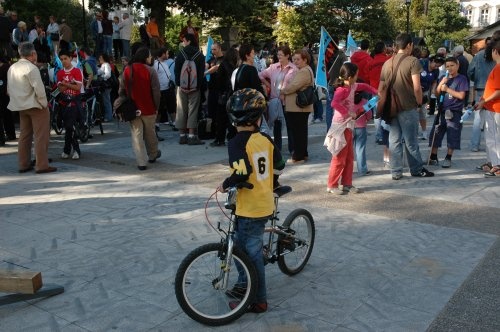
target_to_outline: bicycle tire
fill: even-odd
[[[278,238],[278,250],[279,254],[278,261],[278,268],[284,273],[288,275],[294,275],[303,270],[309,259],[313,249],[315,238],[315,225],[312,215],[306,209],[295,209],[286,218],[282,225],[284,230],[294,234],[299,238],[305,240],[305,243],[292,237],[281,235]]]
[[[53,109],[51,121],[51,126],[54,131],[57,135],[61,135],[62,134],[64,129],[62,120],[61,116],[62,117],[61,113],[59,109],[59,106],[55,106]]]
[[[88,141],[90,133],[90,128],[89,115],[88,110],[87,103],[84,103],[85,105],[82,110],[82,119],[86,120],[82,123],[78,123],[74,126],[77,128],[78,137],[82,143],[84,143]]]
[[[246,254],[237,248],[233,247],[233,260],[229,274],[228,287],[232,288],[238,277],[238,273],[234,263],[239,261],[248,279],[246,292],[238,306],[232,310],[229,306],[229,302],[233,300],[225,294],[227,289],[217,289],[217,283],[222,275],[223,263],[226,250],[224,243],[211,243],[199,247],[191,252],[181,263],[177,271],[175,281],[175,291],[177,300],[183,311],[194,320],[205,325],[218,326],[227,324],[241,317],[247,310],[249,305],[254,302],[257,289],[257,275],[254,265]]]
[[[101,106],[99,102],[96,102],[96,106],[95,115],[96,121],[98,121],[100,132],[102,136],[104,134],[103,125],[103,121],[104,121],[101,109]]]

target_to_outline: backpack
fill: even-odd
[[[194,60],[201,54],[198,50],[195,55],[190,60],[187,56],[183,50],[180,50],[181,53],[185,59],[181,69],[180,75],[179,79],[180,79],[180,90],[187,93],[195,91],[199,89],[198,84],[197,72],[197,68],[196,64]]]

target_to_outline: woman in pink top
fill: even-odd
[[[342,137],[334,138],[346,142],[345,146],[332,157],[328,178],[327,192],[342,195],[347,192],[358,193],[362,191],[352,185],[353,163],[353,131],[355,119],[364,111],[354,102],[354,96],[357,91],[364,91],[373,94],[378,93],[375,89],[364,83],[356,83],[358,72],[358,68],[355,64],[347,62],[343,64],[340,70],[340,74],[335,83],[336,90],[331,105],[335,110],[332,122],[331,130],[334,131],[340,127],[344,127]]]
[[[285,88],[295,74],[297,70],[296,66],[290,62],[291,49],[287,46],[282,46],[278,48],[277,55],[279,61],[271,65],[266,69],[259,73],[259,77],[263,83],[270,91],[269,99],[280,98],[280,91]],[[282,149],[282,137],[281,130],[282,122],[284,118],[284,114],[280,114],[274,124],[270,123],[269,127],[274,129],[274,140],[281,152]],[[288,144],[288,148],[291,154],[293,150],[293,143],[289,139]],[[284,99],[282,96],[281,101],[284,108]],[[287,132],[288,130],[288,124],[287,126]]]

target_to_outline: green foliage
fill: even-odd
[[[429,14],[427,18],[425,27],[426,31],[426,41],[431,51],[433,51],[442,46],[445,40],[451,40],[459,44],[463,44],[465,38],[468,34],[468,30],[469,28],[467,20],[465,17],[460,16],[460,4],[452,0],[431,0],[429,4]]]
[[[19,19],[25,21],[29,27],[34,21],[33,17],[36,15],[40,15],[43,25],[47,26],[49,22],[48,17],[53,14],[57,19],[59,23],[62,18],[66,18],[66,23],[72,28],[73,40],[79,45],[83,45],[83,40],[84,32],[82,28],[83,24],[83,12],[82,7],[78,0],[43,0],[43,7],[39,1],[25,0],[6,0],[2,6],[7,10],[16,10],[18,14]],[[86,12],[85,23],[88,33],[91,16]]]
[[[278,7],[278,21],[272,34],[277,37],[278,42],[288,43],[291,49],[295,49],[299,47],[302,47],[305,41],[304,35],[301,24],[300,16],[296,11],[295,7],[289,6],[283,4]]]

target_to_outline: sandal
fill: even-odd
[[[491,163],[490,162],[486,162],[488,163],[485,163],[481,165],[476,167],[477,170],[485,172],[489,172],[491,171],[493,167]]]
[[[500,165],[495,165],[497,166],[492,167],[490,171],[485,173],[484,172],[484,177],[488,178],[491,177],[500,177]]]

